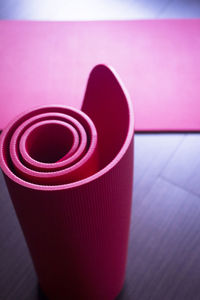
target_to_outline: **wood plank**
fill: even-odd
[[[188,134],[180,146],[174,154],[165,168],[162,172],[162,177],[171,182],[182,187],[183,188],[191,192],[200,196],[200,183],[199,185],[200,179],[200,134]]]
[[[200,2],[197,0],[189,0],[191,1],[185,0],[172,0],[174,1],[169,1],[169,3],[165,9],[163,10],[159,16],[159,18],[199,18],[200,16]]]
[[[126,282],[124,289],[118,300],[137,299],[148,300],[146,299],[160,300],[179,299],[195,300],[200,299],[200,287],[199,283],[200,271],[200,262],[199,258],[200,248],[200,234],[199,236],[200,220],[199,216],[200,210],[200,203],[199,198],[159,178],[157,179],[148,195],[139,203],[134,201],[133,208],[133,216],[131,228],[131,236],[130,240]]]
[[[182,134],[135,134],[135,143],[134,176],[134,193],[135,201],[140,201],[144,198],[151,188],[156,178],[160,174],[170,158],[179,146],[183,141],[186,135]]]
[[[129,1],[130,0],[120,1],[108,1],[104,0],[100,1],[96,0],[88,0],[80,1],[82,0],[66,1],[63,0],[59,1],[55,1],[43,0],[42,2],[38,0],[32,1],[20,0],[1,0],[0,5],[0,19],[29,20],[52,20],[56,21],[65,20],[116,20],[145,19],[150,19],[155,18],[164,5],[169,1],[167,0],[154,0],[150,1],[146,0],[140,1],[135,0]]]

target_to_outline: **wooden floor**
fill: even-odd
[[[143,300],[150,299],[161,300],[178,299],[200,300],[200,197],[200,189],[199,185],[200,173],[200,134],[135,134],[135,166],[134,191],[131,228],[127,269],[125,286],[118,300],[138,299]],[[2,175],[0,181],[0,218],[1,222],[0,239],[0,300],[29,300],[44,299],[38,287],[35,273],[12,205],[4,183]]]
[[[117,300],[200,300],[200,134],[135,134],[135,149],[134,190],[130,238],[126,278],[126,283]],[[55,1],[34,1],[0,0],[0,19],[68,20],[73,19],[124,19],[186,17],[200,17],[200,1],[188,0],[154,0],[116,1],[113,7],[113,1],[92,1],[83,1],[91,7],[80,14],[81,1],[67,1],[57,1],[60,5],[55,6]],[[1,173],[0,174],[0,286],[0,300],[32,300],[45,299],[38,287],[37,280],[27,248]]]
[[[0,0],[0,19],[48,20],[109,20],[114,19],[118,20],[120,19],[124,20],[131,19],[144,19],[167,18],[200,18],[200,0],[116,0],[75,0],[71,1],[67,0]]]
[[[127,279],[124,291],[119,299],[159,299],[177,299],[200,300],[200,233],[200,190],[199,186],[200,172],[200,134],[158,134],[146,135],[136,135],[135,152],[135,186],[133,202],[131,232],[127,272]]]

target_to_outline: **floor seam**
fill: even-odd
[[[158,174],[158,176],[161,176],[162,173],[167,166],[174,155],[175,155],[179,148],[183,143],[188,134],[183,134],[183,138],[181,140],[175,148],[173,152],[172,154],[171,152],[171,156],[170,154],[166,162],[161,169]]]
[[[200,196],[199,194],[192,191],[186,188],[185,188],[182,186],[163,176],[164,175],[159,175],[158,177],[167,182],[179,188],[184,191],[193,195],[194,196],[198,197],[200,200]]]

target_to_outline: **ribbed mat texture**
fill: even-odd
[[[104,65],[97,65],[90,74],[81,110],[68,106],[58,105],[42,106],[30,109],[13,120],[2,132],[0,143],[0,163],[13,204],[24,234],[38,277],[41,286],[48,299],[56,300],[71,299],[114,299],[122,288],[124,282],[132,200],[133,172],[133,144],[134,126],[132,106],[128,95],[116,73],[111,68]]]

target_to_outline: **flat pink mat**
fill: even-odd
[[[1,103],[0,122],[0,128],[4,127],[15,115],[35,105],[50,104],[64,104],[80,108],[82,103],[85,89],[85,81],[92,67],[100,62],[113,66],[124,82],[133,101],[135,114],[135,127],[137,131],[200,131],[200,119],[199,115],[200,99],[200,20],[193,20],[164,20],[142,21],[112,21],[80,22],[38,22],[16,21],[0,21],[0,99]]]

